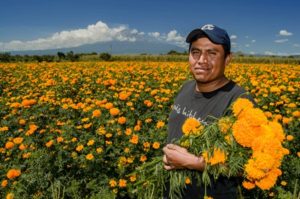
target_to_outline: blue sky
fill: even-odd
[[[271,0],[226,0],[216,0],[212,1],[192,0],[179,1],[153,0],[149,1],[137,0],[121,0],[117,1],[111,0],[12,0],[6,1],[2,0],[0,4],[0,51],[31,50],[72,47],[99,42],[116,41],[127,41],[134,42],[142,40],[165,42],[180,46],[186,47],[184,41],[187,34],[193,29],[206,24],[214,24],[226,29],[231,37],[233,45],[232,51],[241,51],[251,54],[286,55],[300,54],[300,27],[299,23],[300,15],[300,1],[292,0],[279,1]]]

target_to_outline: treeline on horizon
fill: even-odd
[[[188,53],[186,52],[181,53],[174,50],[172,50],[167,53],[158,55],[142,53],[143,54],[127,55],[113,55],[109,53],[105,52],[99,53],[94,52],[90,53],[75,53],[71,51],[65,53],[59,52],[55,55],[12,55],[9,53],[0,53],[0,62],[8,63],[9,62],[13,63],[14,62],[66,62],[89,61],[176,61],[188,61]],[[241,52],[235,52],[233,58],[232,62],[237,63],[266,63],[273,64],[271,63],[300,64],[300,56],[264,56],[246,55]]]

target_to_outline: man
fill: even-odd
[[[190,32],[185,41],[189,44],[189,58],[190,70],[195,80],[186,82],[182,87],[174,102],[173,109],[169,115],[168,132],[168,143],[182,136],[182,126],[187,117],[194,117],[205,125],[209,123],[208,116],[213,116],[217,118],[223,116],[232,102],[242,95],[245,95],[246,91],[227,78],[224,73],[226,64],[227,66],[231,59],[231,48],[230,39],[226,31],[214,25],[207,24]],[[167,144],[163,150],[164,154],[163,159],[165,170],[182,169],[189,169],[203,171],[206,162],[202,156],[197,156],[188,152],[185,148],[172,144]],[[236,178],[229,179],[225,177],[221,177],[215,181],[212,179],[211,187],[207,187],[207,195],[217,199],[229,199],[237,197],[237,187],[238,183]],[[183,198],[191,199],[195,198],[199,199],[204,197],[204,187],[197,185],[196,179],[192,179],[192,184],[187,186],[183,193]],[[168,198],[168,185],[163,197]]]

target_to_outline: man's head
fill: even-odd
[[[214,25],[207,24],[201,28],[195,29],[190,32],[185,41],[190,44],[189,49],[189,57],[190,69],[196,81],[201,84],[214,83],[224,81],[225,75],[225,67],[230,61],[231,57],[230,48],[230,39],[226,31]]]
[[[226,31],[226,30],[223,29],[211,24],[207,24],[199,28],[195,29],[190,32],[186,39],[186,42],[189,43],[189,50],[190,50],[192,42],[193,42],[202,37],[206,37],[212,42],[216,44],[219,44],[223,46],[225,54],[225,57],[230,54],[231,46],[230,38],[229,37]]]

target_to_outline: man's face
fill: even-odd
[[[189,59],[190,69],[196,81],[200,83],[207,83],[212,82],[219,79],[223,77],[224,75],[225,66],[229,63],[230,57],[231,56],[227,56],[225,60],[224,55],[224,50],[222,46],[223,45],[219,45],[212,43],[208,38],[204,37],[198,39],[192,43],[190,48]]]

